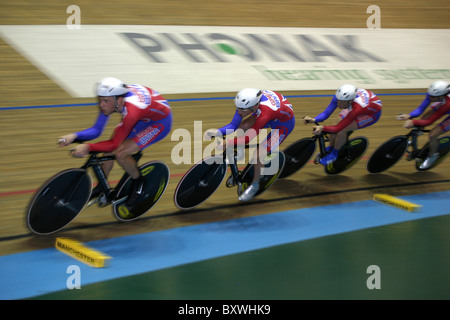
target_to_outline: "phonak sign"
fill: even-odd
[[[434,79],[450,79],[450,65],[446,53],[450,48],[448,41],[450,30],[388,29],[275,28],[187,26],[159,26],[81,25],[79,29],[71,29],[64,25],[42,26],[0,26],[0,36],[47,75],[75,97],[90,97],[94,95],[93,86],[101,77],[115,76],[128,83],[138,83],[147,85],[163,93],[235,92],[244,87],[256,87],[275,90],[334,90],[344,82],[367,88],[426,88]]]

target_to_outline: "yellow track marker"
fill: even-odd
[[[56,240],[55,247],[60,251],[90,266],[98,268],[102,268],[107,266],[111,257],[103,253],[88,247],[80,242],[71,239],[65,238],[57,238]]]
[[[374,194],[373,199],[375,201],[394,207],[410,212],[417,211],[419,211],[422,206],[400,199],[396,197],[385,194]]]

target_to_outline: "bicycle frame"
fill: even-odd
[[[241,173],[238,168],[237,163],[237,153],[235,148],[233,151],[233,156],[234,160],[232,163],[227,163],[227,149],[223,153],[223,160],[230,168],[233,179],[236,184],[241,184],[242,182],[241,177]]]
[[[314,137],[319,147],[319,149],[321,157],[325,155],[325,149],[326,151],[325,143],[330,141],[329,140],[327,133],[322,133],[319,135]]]
[[[125,183],[129,176],[127,172],[124,173],[114,190],[110,186],[107,177],[102,167],[103,162],[108,161],[114,160],[116,159],[114,155],[98,156],[98,153],[92,153],[89,158],[86,162],[81,168],[86,170],[91,166],[105,197],[106,203],[108,204],[116,200],[116,195],[114,191],[119,190],[121,186]],[[142,150],[137,153],[131,156],[138,162],[142,156]]]
[[[420,127],[415,127],[406,135],[408,142],[407,148],[411,148],[411,150],[406,150],[407,155],[408,154],[407,158],[412,159],[416,158],[419,154],[421,150],[418,146],[418,136],[422,135],[425,133],[430,131],[431,130],[426,130]]]

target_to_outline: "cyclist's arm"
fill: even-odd
[[[101,135],[109,117],[105,115],[101,112],[99,112],[99,115],[94,125],[90,128],[83,130],[79,132],[75,133],[77,137],[76,139],[79,140],[86,141],[95,139]]]
[[[329,118],[329,117],[337,107],[337,98],[334,96],[327,108],[321,113],[315,117],[315,122],[322,122],[327,119]]]
[[[425,98],[419,106],[409,114],[410,116],[410,118],[415,118],[421,115],[429,104],[430,104],[431,101],[428,94],[427,94]]]
[[[225,135],[227,134],[227,130],[231,130],[235,131],[239,126],[242,120],[237,111],[236,111],[233,117],[231,122],[225,126],[219,129],[218,130],[222,133],[220,134]]]
[[[100,142],[92,144],[89,144],[90,152],[111,152],[115,150],[130,134],[139,119],[132,115],[133,114],[128,113],[120,124],[116,128],[110,140]]]
[[[425,127],[430,125],[443,116],[450,111],[450,108],[448,104],[447,106],[443,106],[433,112],[430,117],[426,118],[428,119],[413,120],[413,126],[421,127]]]
[[[337,125],[329,126],[324,126],[323,128],[323,132],[330,133],[337,133],[352,123],[359,115],[364,114],[363,109],[358,105],[353,104],[355,105],[352,106],[352,111],[348,113],[346,117],[340,121]]]
[[[248,130],[247,130],[243,136],[237,137],[226,143],[233,143],[234,145],[238,145],[247,144],[252,140],[259,134],[260,130],[264,128],[265,126],[270,120],[269,118],[264,116],[260,115],[256,120],[252,127]]]

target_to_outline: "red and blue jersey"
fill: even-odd
[[[365,116],[380,115],[382,108],[382,104],[380,99],[371,91],[364,89],[358,89],[357,95],[349,107],[343,110],[339,114],[341,121],[337,125],[331,126],[324,126],[323,131],[329,133],[336,133],[342,130],[358,118],[361,119]],[[335,95],[326,110],[316,117],[316,122],[321,122],[327,119],[337,107],[337,99]],[[364,127],[365,123],[358,123],[358,127]],[[368,117],[369,121],[373,121],[373,117]]]
[[[423,127],[428,126],[430,125],[443,116],[447,114],[448,116],[450,113],[450,94],[445,97],[443,101],[439,102],[431,103],[430,107],[433,111],[433,113],[426,119],[417,120],[413,120],[413,124],[414,126]]]
[[[234,139],[234,145],[242,144],[246,144],[258,135],[261,129],[266,128],[278,129],[283,127],[285,132],[285,137],[292,131],[295,125],[295,121],[294,112],[291,104],[282,94],[268,90],[263,90],[257,111],[251,115],[256,118],[251,130],[248,130],[245,135]],[[218,130],[224,135],[226,134],[228,130],[234,131],[238,128],[242,120],[242,119],[236,110],[232,122]]]
[[[157,91],[141,85],[134,84],[126,86],[129,91],[125,97],[124,107],[122,111],[122,120],[115,129],[111,139],[106,141],[90,144],[90,151],[97,152],[110,152],[115,150],[124,140],[128,138],[138,123],[142,121],[147,123],[158,121],[171,116],[171,109],[167,100],[160,95]],[[103,115],[100,111],[99,117],[93,127],[77,133],[77,138],[81,140],[91,140],[97,138],[103,130],[106,124],[108,117]]]

